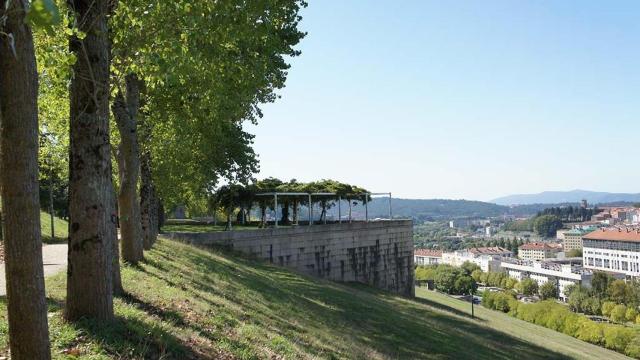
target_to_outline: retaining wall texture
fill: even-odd
[[[169,238],[200,246],[223,246],[306,274],[339,282],[359,282],[408,296],[414,296],[413,229],[411,220],[385,220],[379,221],[292,227],[205,233],[166,233]]]

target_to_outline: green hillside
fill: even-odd
[[[305,277],[277,267],[220,253],[198,249],[168,240],[160,240],[139,267],[123,267],[124,286],[131,293],[114,301],[118,322],[108,325],[87,321],[71,324],[63,322],[61,316],[65,292],[65,273],[47,279],[47,290],[50,301],[50,327],[54,357],[148,359],[266,359],[270,358],[381,359],[401,358],[410,359],[546,359],[583,358],[583,354],[571,352],[571,357],[546,348],[544,340],[549,334],[541,333],[535,342],[521,339],[515,334],[498,331],[486,320],[472,320],[460,309],[423,299],[410,300],[360,285],[342,285]],[[7,342],[6,305],[4,299],[0,299],[0,353],[6,354]],[[602,349],[604,355],[614,354]]]
[[[54,218],[54,237],[51,236],[51,219],[49,213],[42,211],[40,213],[41,228],[42,238],[43,242],[48,243],[63,243],[67,241],[68,233],[68,224],[65,220],[55,217]]]

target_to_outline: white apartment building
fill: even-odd
[[[414,265],[439,265],[442,261],[442,256],[443,252],[441,250],[421,249],[414,249]]]
[[[640,228],[636,227],[623,227],[604,228],[591,232],[583,236],[583,261],[585,268],[611,272],[622,274],[628,277],[636,277],[640,276]]]
[[[458,267],[467,262],[476,263],[484,272],[495,271],[500,271],[500,263],[502,258],[509,258],[513,256],[513,253],[507,249],[499,247],[486,247],[482,248],[473,248],[455,251],[442,254],[442,263]]]
[[[518,248],[518,257],[523,260],[543,261],[544,260],[557,257],[558,252],[562,252],[562,245],[560,244],[545,243],[539,242],[533,242],[531,243],[527,243],[523,245]],[[565,235],[566,238],[566,232]]]
[[[536,281],[540,286],[547,282],[552,281],[558,288],[559,299],[563,301],[567,301],[567,296],[565,292],[567,286],[575,284],[589,287],[591,286],[592,272],[584,269],[580,266],[576,264],[548,261],[544,262],[512,259],[505,259],[501,265],[502,269],[507,272],[510,277],[520,281],[526,278],[530,278]]]

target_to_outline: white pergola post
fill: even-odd
[[[277,193],[274,193],[274,199],[275,207],[274,205],[275,217],[275,228],[278,228],[278,200]]]
[[[339,223],[342,223],[341,214],[341,196],[339,196],[338,201],[338,205],[339,219]]]
[[[368,222],[368,194],[365,194],[365,221]]]
[[[312,224],[313,216],[313,212],[312,199],[311,194],[308,194],[308,203],[309,215],[308,213],[309,221],[308,226],[311,226]]]

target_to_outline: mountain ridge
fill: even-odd
[[[576,189],[568,191],[546,191],[538,193],[528,194],[513,194],[497,198],[489,201],[491,203],[506,206],[518,205],[539,204],[576,203],[584,199],[591,204],[622,202],[640,202],[640,193],[622,193],[602,192]]]

